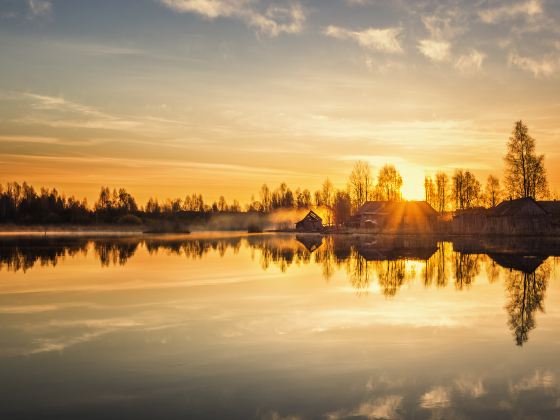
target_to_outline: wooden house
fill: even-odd
[[[426,201],[404,201],[400,202],[380,201],[368,201],[361,206],[356,213],[347,224],[350,227],[365,229],[373,232],[396,233],[430,233],[434,231],[437,223],[437,213]]]
[[[309,211],[309,212],[303,219],[296,223],[296,230],[300,231],[311,232],[320,232],[324,229],[322,218],[313,211]]]

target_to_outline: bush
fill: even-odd
[[[130,214],[120,217],[117,221],[118,224],[127,225],[139,225],[143,224],[143,223],[142,219],[137,216]]]

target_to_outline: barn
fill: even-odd
[[[309,211],[307,215],[303,219],[296,223],[296,230],[300,231],[313,232],[320,232],[324,229],[322,218],[313,211]]]

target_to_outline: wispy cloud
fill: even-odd
[[[508,2],[498,7],[479,11],[479,16],[482,21],[486,23],[493,23],[521,16],[528,17],[532,17],[543,13],[542,5],[540,0],[530,0],[512,4]]]
[[[510,53],[508,60],[509,64],[517,67],[525,71],[532,73],[534,77],[538,78],[545,77],[552,77],[560,68],[560,61],[557,57],[546,56],[541,59],[533,59],[535,58],[521,56],[516,53]]]
[[[52,10],[52,5],[51,1],[45,0],[29,0],[27,1],[31,15],[35,17],[45,16],[50,14]]]
[[[420,399],[420,407],[430,409],[449,407],[451,398],[450,395],[450,390],[447,388],[439,386],[441,387],[436,387],[425,393]]]
[[[238,18],[261,34],[275,37],[281,34],[295,34],[302,31],[306,18],[305,11],[299,2],[282,3],[276,2],[263,6],[261,1],[245,0],[159,0],[162,4],[179,13],[193,13],[211,20],[222,17]]]
[[[372,50],[388,53],[402,53],[403,51],[400,40],[400,38],[403,29],[394,27],[382,29],[374,28],[370,28],[360,31],[355,31],[340,27],[330,25],[323,31],[324,35],[339,39],[348,40],[352,40],[358,43],[361,47]]]
[[[450,57],[450,43],[446,41],[440,41],[428,39],[424,39],[419,41],[418,48],[421,53],[430,59],[434,61],[447,61]]]
[[[455,67],[463,73],[474,73],[478,72],[482,69],[482,65],[487,55],[477,50],[473,49],[466,54],[460,56],[455,62]]]
[[[403,398],[401,395],[388,395],[390,396],[381,397],[371,401],[364,402],[354,409],[350,410],[339,410],[325,414],[328,420],[336,420],[354,417],[373,419],[394,419],[399,418],[398,411],[401,405]]]

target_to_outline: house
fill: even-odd
[[[303,219],[296,223],[296,230],[300,231],[315,232],[321,232],[324,227],[322,222],[322,218],[312,211],[309,212]]]
[[[426,201],[403,201],[399,202],[383,201],[368,201],[361,206],[356,213],[347,224],[350,227],[365,229],[377,232],[398,233],[429,233],[434,231],[437,223],[437,213]]]
[[[514,235],[530,235],[548,233],[554,228],[554,220],[560,221],[560,207],[555,202],[537,201],[529,197],[504,201],[492,209],[476,208],[457,211],[454,216],[452,223],[452,233],[461,234],[491,234]]]

